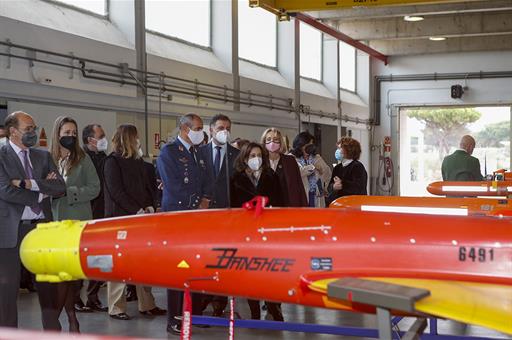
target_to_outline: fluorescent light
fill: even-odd
[[[434,41],[442,41],[446,40],[446,37],[437,36],[436,36],[429,37],[429,40]]]
[[[487,192],[489,191],[487,186],[442,186],[442,191],[445,192]]]
[[[404,20],[410,22],[416,22],[424,20],[424,18],[423,16],[419,16],[411,15],[412,16],[406,15],[408,16],[404,16]]]
[[[416,214],[439,215],[464,216],[468,216],[468,209],[464,208],[444,208],[422,207],[396,206],[379,206],[361,205],[361,211],[381,212],[402,213]]]

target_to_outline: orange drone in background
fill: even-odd
[[[463,197],[492,196],[508,196],[512,194],[512,180],[494,180],[490,181],[441,181],[430,183],[427,188],[428,192],[434,195],[441,195]]]
[[[456,216],[481,215],[494,215],[498,216],[512,210],[512,201],[508,199],[468,198],[450,197],[446,198],[436,197],[410,197],[388,196],[369,196],[355,195],[341,197],[337,199],[330,204],[330,208],[378,212],[383,212],[409,214],[424,214],[433,215]]]

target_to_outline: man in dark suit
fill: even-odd
[[[483,180],[480,170],[480,165],[479,160],[475,157],[471,156],[475,147],[476,143],[473,137],[469,135],[462,136],[460,143],[460,148],[450,155],[445,157],[442,163],[442,176],[444,181],[479,181]]]
[[[202,189],[205,196],[210,198],[210,208],[226,208],[230,207],[229,196],[229,179],[234,172],[234,162],[240,151],[229,144],[229,139],[231,128],[231,123],[230,118],[222,114],[213,116],[210,123],[210,134],[212,138],[209,143],[200,147],[198,153],[199,166],[202,173]],[[227,298],[222,296],[206,296],[203,306],[205,309],[208,302],[212,301],[213,311],[213,315],[218,317],[222,316],[227,305]]]
[[[189,113],[180,118],[179,125],[179,134],[175,141],[164,146],[157,161],[157,166],[163,185],[162,211],[176,211],[200,209],[206,209],[210,201],[203,195],[200,169],[197,160],[197,147],[203,140],[203,121],[197,114]],[[175,290],[167,290],[168,302],[168,319],[167,332],[181,333],[181,322],[175,318],[182,315],[183,293]],[[202,300],[201,294],[193,294],[193,314],[201,314]]]
[[[98,196],[91,201],[91,207],[94,220],[104,218],[104,194],[103,189],[104,185],[103,166],[105,158],[107,157],[106,152],[108,148],[108,141],[101,125],[97,124],[91,124],[84,127],[82,133],[83,149],[90,157],[95,167],[100,183],[100,192]],[[77,290],[77,295],[75,298],[75,310],[81,312],[97,311],[104,312],[108,312],[108,307],[103,306],[98,296],[99,289],[102,287],[103,281],[90,280],[87,287],[87,300],[84,305],[80,295],[80,290]]]
[[[228,199],[228,189],[229,177],[233,174],[234,168],[234,162],[240,151],[229,144],[229,139],[231,128],[231,122],[228,116],[218,114],[211,119],[210,126],[210,134],[212,138],[210,143],[200,147],[198,153],[198,159],[200,168],[202,172],[202,185],[204,194],[211,199],[209,208],[226,208],[230,206]],[[226,160],[229,165],[226,169]]]
[[[0,148],[0,301],[0,327],[17,327],[17,296],[20,278],[20,267],[19,246],[26,233],[35,227],[37,223],[52,220],[50,197],[58,197],[65,194],[66,186],[56,167],[49,152],[33,148],[37,142],[37,128],[32,117],[24,112],[18,111],[6,116],[5,125],[9,139],[8,143]],[[38,283],[37,287],[42,313],[43,329],[61,330],[56,311],[57,293],[54,285],[47,283]]]

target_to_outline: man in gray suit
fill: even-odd
[[[6,145],[0,147],[0,317],[0,327],[17,327],[17,299],[20,277],[20,267],[19,246],[26,233],[35,227],[37,223],[52,220],[50,197],[57,197],[65,194],[65,183],[57,170],[56,166],[49,152],[33,148],[37,142],[37,128],[32,117],[25,112],[17,111],[7,116],[4,124],[9,140]],[[42,313],[43,328],[60,330],[60,325],[54,307],[57,297],[54,285],[38,283],[37,286]]]

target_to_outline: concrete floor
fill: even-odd
[[[179,336],[166,333],[166,317],[147,318],[139,315],[136,302],[130,302],[128,306],[128,314],[134,318],[129,321],[122,321],[109,318],[107,313],[78,313],[82,333],[86,333],[147,338],[179,339]],[[283,304],[282,308],[285,320],[295,322],[314,323],[326,325],[362,326],[376,328],[376,316],[355,313],[341,312],[323,309],[308,308],[301,306]],[[235,329],[235,337],[241,339],[255,340],[260,339],[292,339],[296,340],[306,339],[310,340],[317,339],[340,339],[340,336],[276,331],[241,329]],[[20,328],[27,329],[41,329],[40,310],[36,293],[28,293],[21,289],[18,303]],[[439,320],[438,326],[440,334],[469,335],[484,337],[507,339],[511,338],[497,332],[474,326],[467,326],[455,322]],[[193,339],[228,339],[227,328],[218,327],[204,328],[193,327]],[[158,307],[166,308],[166,297],[165,290],[160,288],[153,289]],[[236,310],[244,319],[250,315],[247,303],[242,300],[237,300]],[[398,326],[405,331],[412,323],[413,319],[403,319]],[[64,312],[61,318],[63,328],[67,330],[67,320]],[[101,289],[100,294],[101,301],[106,302],[106,289]]]

